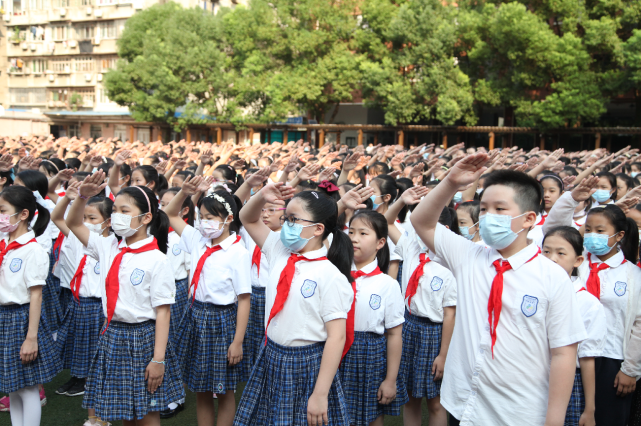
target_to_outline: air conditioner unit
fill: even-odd
[[[59,11],[60,16],[63,17],[66,15],[66,9],[62,8]]]
[[[101,10],[95,10],[94,15],[97,18],[101,18],[103,15],[103,11]]]
[[[85,74],[85,79],[88,83],[89,82],[91,81],[93,77],[92,74]]]
[[[92,11],[92,8],[91,7],[87,7],[86,12],[87,15],[91,15]]]
[[[75,40],[70,40],[68,43],[69,47],[73,48],[77,47],[77,41]]]
[[[70,66],[66,65],[64,68],[65,73],[70,73]]]
[[[21,44],[21,48],[24,50],[26,50],[28,48],[28,44],[26,42],[22,42]]]
[[[53,74],[53,71],[48,69],[49,70],[45,70],[45,73],[48,74]]]
[[[93,38],[95,39],[92,39],[92,44],[96,46],[100,45],[100,43],[101,39],[97,38]]]
[[[133,6],[135,10],[139,10],[143,9],[144,5],[144,1],[142,0],[133,0]]]
[[[31,51],[35,51],[37,46],[35,45],[37,44],[30,44],[30,49]]]
[[[51,101],[48,101],[48,106],[50,107],[54,107],[55,104],[53,100],[49,100]]]
[[[10,22],[11,18],[11,14],[7,13],[6,12],[3,16],[4,21],[6,22]]]
[[[97,81],[99,81],[99,82],[103,80],[103,76],[102,74],[98,74],[97,77]]]
[[[50,82],[54,82],[55,80],[55,76],[52,74],[49,75],[49,80]]]

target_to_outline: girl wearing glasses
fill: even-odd
[[[277,183],[267,185],[251,198],[241,212],[241,220],[247,231],[265,255],[271,268],[266,290],[266,346],[261,350],[240,402],[234,423],[238,426],[273,424],[304,425],[345,425],[350,423],[344,395],[337,373],[339,363],[346,347],[346,322],[354,297],[350,275],[354,249],[348,236],[337,226],[338,209],[335,202],[317,191],[305,191],[293,196],[281,218],[282,229],[280,234],[272,231],[261,219],[261,212],[267,202],[283,207],[286,200],[294,195],[294,189]],[[322,242],[333,234],[333,242],[328,250]]]

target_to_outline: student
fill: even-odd
[[[387,242],[387,224],[384,217],[379,213],[361,209],[350,221],[349,236],[354,247],[354,265],[352,269],[353,284],[355,296],[353,317],[347,327],[354,330],[354,339],[340,366],[340,376],[350,415],[350,425],[362,425],[383,426],[383,415],[399,416],[401,407],[408,401],[406,387],[398,374],[402,353],[402,332],[404,320],[404,305],[397,281],[385,274],[390,260]]]
[[[457,296],[456,281],[449,270],[434,260],[434,256],[429,253],[425,245],[414,232],[402,234],[393,224],[397,213],[405,207],[418,204],[429,191],[426,187],[415,187],[404,192],[399,200],[390,207],[385,215],[388,225],[390,237],[396,246],[396,251],[404,258],[402,291],[405,302],[405,311],[406,324],[403,331],[403,355],[401,363],[401,374],[408,391],[409,401],[404,408],[404,425],[409,426],[420,425],[422,417],[422,399],[426,397],[430,425],[447,426],[447,414],[440,402],[440,388],[455,321]],[[453,227],[449,207],[444,207],[438,222],[449,228]]]
[[[107,267],[100,268],[100,281],[106,283],[102,290],[103,309],[106,319],[98,346],[90,367],[83,403],[83,408],[94,408],[97,416],[105,421],[122,420],[124,425],[131,425],[141,420],[147,425],[160,425],[159,412],[171,403],[185,397],[169,335],[170,307],[175,301],[175,284],[170,263],[165,254],[167,247],[168,220],[164,212],[159,211],[153,192],[147,188],[135,186],[122,189],[116,197],[111,218],[111,227],[122,240],[113,235],[102,237],[91,231],[83,222],[85,207],[89,198],[102,191],[106,185],[104,172],[99,171],[84,180],[79,189],[79,195],[70,208],[66,221],[67,226],[86,248],[86,254]]]
[[[266,292],[266,345],[261,351],[242,396],[234,422],[234,426],[274,424],[301,425],[349,425],[349,414],[337,371],[346,343],[346,321],[354,296],[350,285],[353,248],[348,236],[337,225],[338,210],[334,201],[315,191],[303,191],[292,198],[281,220],[282,228],[280,234],[273,232],[261,220],[261,211],[267,202],[283,206],[285,200],[293,195],[294,189],[279,183],[266,185],[242,208],[241,217],[244,227],[266,256],[270,266],[270,276]],[[328,252],[323,243],[331,232],[333,240]]]
[[[596,187],[596,191],[592,194],[592,198],[596,201],[596,205],[594,207],[609,204],[614,204],[613,200],[617,198],[617,184],[615,175],[609,172],[601,172],[596,175],[599,178]]]
[[[438,224],[440,212],[458,189],[475,181],[483,173],[488,157],[484,152],[465,157],[454,165],[445,179],[424,198],[412,214],[411,220],[420,238],[455,276],[457,283],[457,325],[453,333],[441,391],[441,404],[451,415],[450,424],[521,424],[526,412],[529,425],[560,424],[564,419],[573,384],[577,343],[585,339],[586,334],[574,295],[571,282],[563,269],[539,254],[538,246],[527,241],[526,231],[533,226],[543,197],[540,185],[537,181],[521,172],[503,171],[494,172],[485,178],[481,201],[480,233],[488,249],[459,237]]]
[[[586,281],[586,289],[600,300],[604,307],[607,324],[605,347],[595,360],[596,376],[595,417],[596,423],[617,426],[626,424],[630,413],[632,399],[637,377],[641,377],[641,343],[638,337],[641,333],[641,307],[639,300],[641,289],[641,270],[635,265],[638,258],[639,235],[637,226],[633,219],[627,218],[619,207],[611,204],[589,210],[585,226],[580,229],[584,232],[584,255],[587,260],[578,269],[578,275]],[[602,177],[591,177],[583,180],[573,191],[562,196],[550,213],[551,224],[569,224],[574,210],[579,202],[587,200],[602,183]]]
[[[165,209],[173,229],[180,237],[180,249],[191,255],[191,285],[193,289],[189,307],[184,315],[178,331],[177,352],[183,371],[183,379],[190,391],[197,393],[197,419],[200,426],[214,424],[215,412],[212,392],[216,393],[219,402],[217,424],[223,426],[232,425],[235,409],[234,395],[238,382],[244,379],[243,344],[250,308],[251,283],[250,279],[251,257],[237,235],[239,223],[236,199],[224,190],[214,192],[198,201],[199,220],[196,225],[198,229],[186,224],[179,213],[186,198],[195,194],[203,178],[197,177],[184,181],[182,188]]]
[[[604,309],[598,299],[586,290],[584,281],[578,277],[573,275],[578,267],[584,262],[583,251],[583,239],[579,232],[572,227],[562,226],[551,229],[544,237],[542,251],[544,256],[561,266],[568,274],[574,282],[574,289],[588,337],[578,345],[578,354],[577,367],[573,389],[569,404],[567,409],[564,426],[595,425],[595,357],[600,355],[605,342],[605,335],[607,327]]]
[[[479,227],[479,219],[480,205],[479,201],[467,201],[458,205],[457,212],[458,224],[459,230],[462,236],[471,241],[483,245],[484,244],[480,236]]]
[[[44,232],[49,221],[49,211],[37,203],[32,191],[22,186],[13,186],[4,189],[0,195],[0,232],[4,233],[0,244],[0,333],[3,355],[0,359],[0,392],[9,393],[11,422],[14,425],[39,425],[41,417],[41,405],[38,384],[49,383],[62,368],[59,358],[55,352],[52,334],[48,327],[46,318],[41,316],[42,289],[45,285],[49,267],[49,259],[45,250],[34,239]],[[39,215],[31,227],[30,224],[37,211]]]
[[[387,175],[380,174],[371,180],[369,185],[374,191],[374,195],[371,196],[372,206],[373,210],[378,212],[384,215],[387,210],[397,199],[400,195],[398,186],[393,178]],[[388,275],[394,278],[398,278],[400,263],[403,259],[396,253],[394,243],[390,240],[388,240],[390,255],[390,265]],[[395,222],[395,226],[402,232],[404,227]]]

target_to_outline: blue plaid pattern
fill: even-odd
[[[62,365],[54,347],[54,343],[51,336],[51,332],[48,328],[45,317],[40,319],[37,341],[38,345],[38,353],[36,359],[31,363],[23,365],[20,359],[20,351],[27,334],[29,321],[29,304],[15,305],[0,306],[0,341],[2,345],[0,360],[0,392],[7,393],[14,392],[26,387],[50,382],[62,369]]]
[[[402,337],[403,345],[401,364],[399,372],[410,396],[417,398],[424,398],[431,399],[440,395],[441,381],[434,381],[431,372],[433,363],[440,351],[442,335],[442,324],[433,322],[427,318],[418,317],[406,311]]]
[[[46,279],[46,284],[43,288],[42,293],[42,315],[47,318],[47,324],[51,332],[56,332],[58,329],[64,313],[61,305],[60,304],[60,280],[52,274],[53,267],[55,264],[55,260],[53,250],[49,254],[50,262],[48,275]]]
[[[313,391],[319,370],[325,342],[299,347],[286,347],[269,340],[262,348],[240,401],[234,421],[234,426],[262,425],[279,426],[307,426],[307,402]],[[340,380],[337,373],[330,388],[328,398],[328,415],[329,425],[349,425],[349,415]]]
[[[398,275],[397,276],[397,281],[401,287],[401,293],[402,291],[402,276],[403,266],[403,262],[402,259],[399,263]]]
[[[265,288],[256,287],[252,287],[250,313],[243,346],[243,357],[246,361],[246,373],[245,380],[247,380],[257,358],[262,345],[265,343]]]
[[[152,395],[147,389],[147,382],[145,378],[145,371],[153,356],[155,343],[155,321],[149,321],[134,324],[112,321],[107,330],[101,337],[91,365],[82,406],[86,408],[95,408],[97,416],[106,421],[142,419],[147,413],[165,409],[169,403],[177,401],[186,396],[180,377],[180,371],[174,355],[172,345],[168,342],[165,357],[166,364],[164,378],[160,387]]]
[[[396,416],[400,415],[400,408],[409,400],[403,380],[397,379],[397,394],[396,399],[387,405],[378,404],[377,395],[380,385],[386,377],[387,361],[387,340],[385,336],[367,332],[354,332],[354,341],[348,352],[343,359],[339,370],[341,382],[347,402],[351,420],[350,425],[367,426],[381,415],[391,415]]]
[[[228,348],[235,338],[237,309],[236,305],[219,306],[195,300],[184,315],[178,331],[178,339],[176,352],[182,369],[182,377],[191,392],[212,392],[224,394],[228,391],[235,391],[238,382],[243,381],[244,367],[244,360],[233,366],[228,366],[227,355]]]
[[[170,324],[170,330],[169,335],[176,348],[176,333],[185,312],[188,306],[188,278],[175,281],[176,289],[175,303],[171,305]]]
[[[566,413],[564,424],[564,426],[578,426],[580,418],[585,408],[585,400],[581,374],[579,369],[576,369],[575,378],[570,400]]]
[[[73,300],[74,299],[72,291],[69,288],[65,288],[61,286],[60,289],[59,297],[59,301],[63,314],[63,319],[66,314],[66,312],[69,306],[69,302]],[[61,318],[61,322],[62,324],[62,320]]]
[[[55,346],[65,369],[70,369],[72,377],[84,378],[88,376],[92,360],[97,349],[104,318],[101,298],[89,298],[81,297],[79,302],[74,299],[70,301],[57,335]]]

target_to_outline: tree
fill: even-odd
[[[367,107],[379,107],[385,110],[385,122],[392,125],[435,119],[446,124],[452,124],[461,119],[468,124],[474,124],[477,120],[472,107],[473,97],[469,78],[459,69],[454,55],[457,39],[454,8],[443,4],[441,0],[419,0],[405,1],[383,0],[369,0],[362,3],[363,22],[356,38],[362,57],[360,64],[363,96]]]

